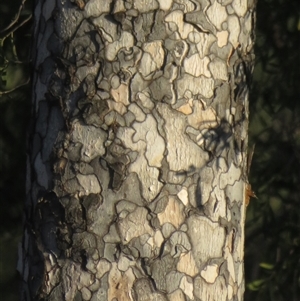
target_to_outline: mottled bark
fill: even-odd
[[[242,300],[244,289],[243,271],[244,225],[247,178],[246,165],[248,114],[248,92],[253,63],[253,42],[254,2],[250,0],[72,0],[37,0],[35,6],[33,100],[33,117],[29,142],[28,175],[24,238],[20,248],[19,270],[23,276],[22,300],[92,300],[115,301],[166,300],[175,301]]]

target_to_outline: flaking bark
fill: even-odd
[[[168,300],[173,301],[242,300],[244,291],[243,264],[247,139],[248,117],[248,92],[253,63],[254,2],[245,0],[141,0],[131,1],[117,0],[63,1],[36,1],[34,36],[33,110],[28,152],[27,194],[23,240],[20,246],[20,258],[18,268],[22,276],[22,301],[37,300],[92,300],[115,301]]]

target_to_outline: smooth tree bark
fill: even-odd
[[[37,300],[79,300],[127,301],[166,300],[175,301],[242,300],[244,291],[243,266],[245,203],[248,197],[247,162],[248,94],[253,62],[255,3],[251,0],[37,0],[35,4],[33,96],[32,123],[28,147],[27,193],[23,240],[20,246],[20,257],[18,268],[22,276],[22,301]]]

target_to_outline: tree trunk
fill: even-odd
[[[23,241],[20,247],[20,258],[18,268],[23,277],[22,300],[90,300],[117,301],[166,300],[175,301],[242,300],[244,289],[243,269],[244,227],[247,178],[246,166],[248,114],[248,92],[253,63],[254,2],[250,0],[134,0],[57,0],[38,0],[35,7],[33,97],[33,114],[29,142],[27,194]]]

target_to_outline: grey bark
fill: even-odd
[[[124,301],[128,300],[217,301],[242,300],[244,290],[243,263],[245,203],[248,197],[246,166],[248,115],[248,92],[253,63],[254,2],[250,0],[138,0],[134,1],[114,0],[56,0],[37,0],[35,10],[34,43],[33,109],[28,151],[27,193],[23,240],[20,246],[20,258],[18,268],[22,276],[22,300],[92,300]]]

